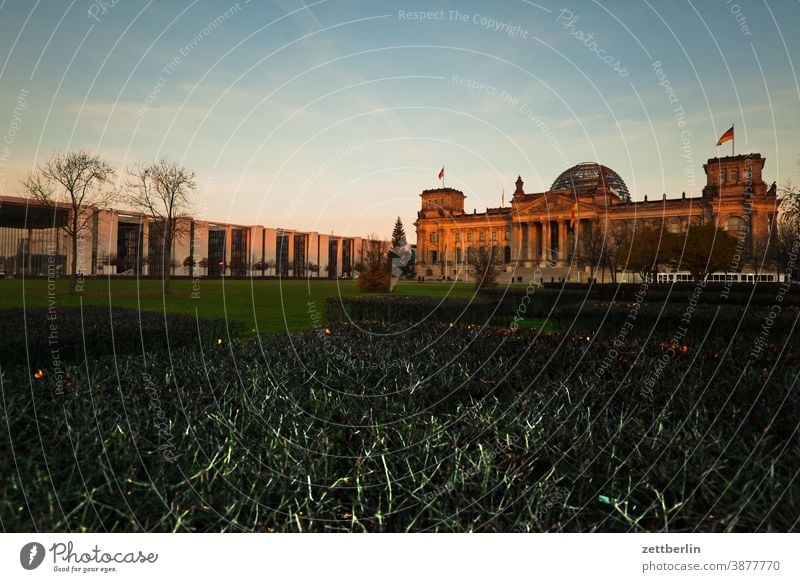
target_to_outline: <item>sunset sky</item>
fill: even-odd
[[[437,173],[445,165],[446,184],[465,191],[468,211],[499,205],[503,188],[508,201],[519,173],[529,193],[546,189],[563,169],[582,161],[598,161],[616,170],[626,181],[634,199],[662,195],[698,194],[705,180],[701,165],[710,157],[730,154],[730,143],[715,148],[716,139],[735,122],[736,153],[759,152],[766,157],[765,180],[783,183],[800,178],[799,2],[781,2],[551,2],[360,2],[343,0],[255,2],[139,2],[123,0],[56,2],[0,1],[0,195],[18,195],[18,176],[56,151],[86,149],[99,152],[121,171],[137,161],[168,155],[198,173],[197,210],[198,218],[353,235],[390,234],[396,215],[402,216],[411,239],[421,190],[438,186]]]

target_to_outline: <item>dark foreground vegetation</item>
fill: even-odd
[[[41,354],[33,365],[1,353],[3,440],[0,527],[13,531],[797,531],[800,512],[800,398],[797,387],[800,351],[796,338],[797,306],[767,301],[721,306],[686,295],[682,301],[586,294],[578,289],[565,294],[536,288],[525,303],[526,316],[548,319],[559,332],[540,332],[516,326],[525,291],[484,293],[472,309],[467,302],[448,304],[396,300],[382,312],[375,304],[331,301],[318,325],[307,331],[242,339],[218,333],[218,323],[205,323],[208,332],[192,333],[176,320],[176,336],[186,338],[166,352],[156,338],[153,349],[108,353],[95,342],[59,375]],[[140,335],[133,318],[115,334]],[[164,331],[164,318],[147,324]]]

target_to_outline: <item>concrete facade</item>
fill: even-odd
[[[355,277],[354,265],[360,260],[362,238],[253,225],[240,225],[185,219],[180,221],[177,235],[172,244],[172,274],[178,276],[206,277],[213,276],[244,276]],[[78,272],[87,275],[125,276],[130,275],[158,275],[159,260],[150,258],[151,251],[158,251],[158,223],[144,215],[111,209],[86,208],[87,226],[80,234],[78,244]],[[45,276],[48,256],[60,275],[69,274],[72,256],[70,238],[56,224],[67,219],[71,211],[63,205],[55,211],[29,199],[13,197],[0,197],[0,258],[4,276],[22,275]],[[193,267],[188,257],[193,257],[195,262]]]

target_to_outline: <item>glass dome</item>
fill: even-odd
[[[630,194],[624,180],[613,170],[600,164],[592,162],[584,162],[567,169],[558,176],[551,186],[551,190],[571,189],[579,192],[593,190],[604,185],[613,191],[624,201],[630,201]]]

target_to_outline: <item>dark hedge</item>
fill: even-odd
[[[724,306],[701,304],[693,305],[688,301],[684,304],[676,303],[656,304],[649,302],[639,304],[635,301],[627,303],[616,303],[612,304],[596,302],[578,307],[572,306],[555,308],[551,316],[561,331],[612,338],[621,334],[627,337],[652,337],[662,339],[677,337],[700,341],[706,338],[721,340],[740,338],[744,341],[757,339],[764,332],[768,340],[785,342],[791,339],[800,311],[797,307],[781,306],[778,312],[771,307],[755,306],[746,307],[739,305]]]
[[[483,324],[493,320],[497,323],[509,321],[511,313],[509,304],[481,297],[466,299],[384,295],[357,297],[335,297],[327,299],[325,303],[325,312],[330,322],[348,322],[352,321],[389,323],[393,322],[416,323],[429,322],[452,323],[470,323]]]
[[[545,284],[545,289],[550,292],[581,293],[591,299],[626,301],[633,300],[644,291],[649,302],[658,303],[678,303],[685,302],[695,294],[696,284],[689,282],[684,283],[660,284],[625,283],[621,284],[594,284],[589,291],[586,284],[567,283],[562,285],[552,284]],[[800,284],[785,285],[781,283],[733,284],[727,287],[720,283],[707,283],[699,297],[699,303],[718,305],[757,305],[768,306],[774,304],[778,295],[783,295],[782,303],[786,305],[800,306]]]

